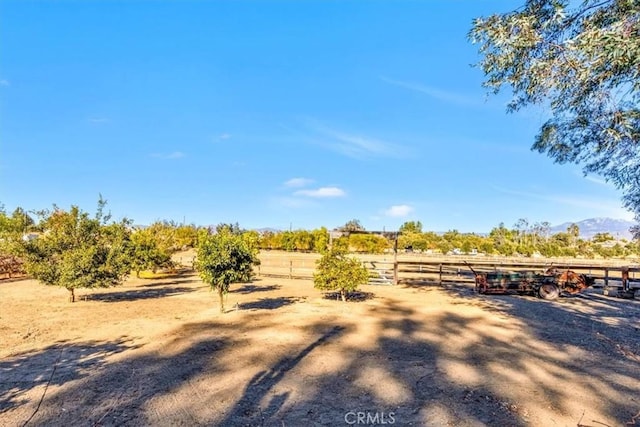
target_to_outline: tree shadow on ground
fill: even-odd
[[[341,317],[340,309],[308,321],[302,327],[286,323],[268,311],[247,312],[240,322],[210,321],[185,325],[174,332],[175,339],[162,344],[161,351],[134,353],[104,367],[53,395],[33,423],[40,425],[68,425],[83,419],[90,425],[240,425],[255,426],[310,425],[348,426],[347,414],[359,412],[377,416],[393,414],[396,425],[462,425],[473,426],[578,425],[583,409],[608,417],[588,425],[625,424],[640,410],[640,364],[622,356],[609,343],[594,337],[588,323],[595,323],[598,331],[612,333],[606,321],[621,308],[618,303],[584,307],[523,297],[483,296],[450,294],[459,304],[450,310],[418,311],[394,299],[381,299],[355,317]],[[532,406],[551,416],[543,419],[531,418]],[[73,408],[63,408],[64,402],[74,402]],[[583,425],[595,418],[588,414]]]
[[[134,286],[138,287],[147,288],[165,286],[180,285],[196,283],[203,283],[199,279],[191,277],[189,278],[182,278],[182,280],[177,280],[163,281],[146,284],[140,284]],[[203,286],[207,286],[204,283]]]
[[[101,293],[97,293],[85,295],[80,298],[82,300],[106,302],[135,301],[136,300],[152,299],[177,295],[196,291],[196,288],[187,287],[183,287],[165,286],[167,287],[159,288],[137,289],[117,292]]]
[[[268,292],[277,290],[281,288],[281,286],[276,284],[262,286],[250,284],[243,284],[240,288],[229,291],[231,293],[248,294],[256,292]]]
[[[12,283],[25,280],[29,280],[31,278],[26,275],[14,275],[14,276],[10,278],[8,277],[0,278],[0,285],[5,284]]]
[[[0,362],[0,413],[17,406],[24,404],[28,401],[27,394],[38,387],[46,385],[61,385],[67,382],[77,380],[94,374],[105,366],[107,357],[136,347],[125,337],[112,341],[90,341],[78,343],[60,342],[35,352],[28,352],[8,357]]]
[[[256,301],[247,302],[241,303],[238,306],[239,309],[244,310],[273,310],[299,302],[304,301],[304,298],[288,297],[276,297],[274,298],[262,298]]]
[[[184,285],[194,283],[199,283],[203,285],[201,286],[206,286],[202,281],[196,278],[190,277],[192,278],[187,278],[180,280],[172,280],[160,282],[156,282],[143,284],[136,284],[135,287],[138,288],[156,288],[162,286]]]
[[[219,362],[220,354],[243,340],[234,334],[234,326],[209,322],[182,325],[174,339],[166,341],[160,349],[152,351],[135,351],[131,354],[108,363],[101,360],[101,365],[93,364],[81,375],[62,375],[59,369],[52,375],[47,372],[43,381],[51,377],[52,383],[64,387],[47,395],[32,421],[31,425],[78,425],[80,419],[82,425],[101,426],[133,425],[137,426],[156,425],[214,425],[181,408],[183,404],[210,407],[217,397],[213,395],[203,395],[201,391],[194,393],[192,388],[185,400],[173,401],[172,397],[179,388],[189,385],[196,377],[221,375],[227,372],[224,364]],[[11,405],[7,407],[13,410],[12,416],[16,418],[16,410],[26,420],[39,403],[33,399],[20,401],[9,384],[4,391],[7,395],[11,392]],[[147,405],[155,399],[169,399],[172,403],[169,408],[170,412],[175,411],[168,420],[153,412],[147,412]],[[9,368],[15,377],[30,375],[32,369],[26,363],[13,363]],[[30,355],[37,360],[57,358],[58,347]],[[87,348],[89,353],[100,351],[100,346],[88,343]],[[42,363],[50,368],[52,364]]]
[[[375,298],[375,294],[373,292],[357,291],[347,292],[346,298],[347,302],[360,302],[368,300]],[[340,292],[328,292],[323,294],[323,298],[326,299],[339,301],[341,300],[341,296]]]
[[[273,388],[281,381],[288,372],[297,367],[300,362],[315,349],[342,334],[346,328],[339,326],[329,328],[318,338],[305,347],[293,357],[285,357],[281,359],[268,370],[260,371],[248,383],[241,397],[229,411],[227,415],[218,425],[228,426],[237,425],[246,425],[247,418],[253,421],[258,421],[261,423],[252,425],[263,425],[266,420],[272,421],[278,411],[290,396],[287,392],[272,395]],[[264,411],[256,404],[270,395],[270,399]]]
[[[573,328],[591,332],[591,338],[600,338],[604,335],[618,339],[623,343],[630,341],[640,362],[640,335],[632,333],[640,330],[640,301],[604,296],[601,290],[590,288],[578,294],[562,293],[557,300],[548,301],[529,293],[508,293],[480,294],[476,292],[473,284],[450,283],[442,285],[418,285],[405,287],[427,292],[437,290],[442,290],[456,298],[451,304],[456,305],[470,305],[481,307],[485,310],[498,313],[507,313],[526,322],[531,327],[549,334],[551,330],[566,332],[565,328],[570,323]],[[566,319],[555,328],[551,328],[546,323],[548,319],[557,318],[559,315]]]
[[[196,274],[194,270],[190,268],[179,268],[181,269],[176,269],[172,271],[164,271],[160,270],[155,273],[151,272],[151,274],[155,274],[159,277],[144,277],[144,273],[141,277],[137,277],[137,279],[142,280],[148,280],[171,279],[177,279],[186,277],[191,276],[195,276]]]
[[[357,412],[370,415],[370,425],[390,424],[390,415],[398,425],[470,425],[523,426],[527,424],[517,412],[517,408],[509,406],[508,398],[486,386],[479,386],[472,389],[456,382],[438,366],[448,356],[438,344],[417,339],[418,335],[425,332],[425,325],[413,311],[391,303],[375,310],[381,318],[379,333],[370,349],[352,345],[352,341],[358,333],[357,325],[335,327],[327,330],[317,339],[294,353],[293,357],[284,355],[267,370],[262,370],[250,380],[240,398],[219,425],[276,426],[288,425],[347,426],[357,420]],[[337,369],[326,370],[321,374],[309,376],[309,368],[337,356],[342,362]],[[467,318],[447,318],[447,328],[464,328],[467,324]],[[314,327],[320,329],[320,323]]]

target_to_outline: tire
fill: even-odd
[[[549,300],[553,300],[557,299],[560,294],[560,289],[556,284],[550,283],[544,283],[539,287],[538,292],[538,296],[542,299]]]

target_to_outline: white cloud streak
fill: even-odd
[[[613,185],[605,180],[592,175],[585,175],[581,173],[577,172],[574,174],[590,182],[600,185],[604,186],[613,187]]]
[[[10,82],[8,80],[4,79],[0,79],[0,86],[4,86],[6,87],[10,86]]]
[[[407,157],[407,149],[401,145],[390,143],[386,141],[368,136],[349,133],[331,128],[321,124],[314,120],[308,120],[308,127],[317,134],[312,136],[307,135],[307,139],[312,142],[351,158],[362,160],[376,157],[379,158],[402,158]]]
[[[296,188],[305,187],[315,182],[313,181],[315,180],[306,178],[300,177],[296,177],[298,178],[292,178],[285,182],[283,186],[291,188]]]
[[[414,208],[408,205],[405,204],[401,205],[394,205],[384,211],[384,214],[389,217],[399,218],[409,216],[414,210]]]
[[[386,83],[424,94],[432,98],[451,104],[467,107],[476,107],[483,106],[484,104],[481,99],[466,95],[440,89],[413,82],[408,82],[391,79],[381,76],[380,79]]]
[[[223,140],[231,139],[232,135],[228,133],[224,133],[220,135],[219,134],[218,139]]]
[[[299,190],[293,193],[296,196],[301,196],[315,198],[329,198],[342,197],[346,196],[346,192],[338,187],[319,187],[321,188],[313,189]]]

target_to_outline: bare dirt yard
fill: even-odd
[[[234,285],[226,300],[227,312],[220,315],[216,295],[191,272],[161,279],[132,279],[115,289],[79,291],[79,302],[67,303],[67,291],[28,280],[0,281],[0,426],[44,425],[225,426],[337,426],[360,425],[471,426],[613,426],[640,425],[640,301],[619,300],[591,293],[550,302],[529,297],[476,295],[469,286],[363,286],[358,301],[343,303],[326,297],[307,280],[260,278],[253,283]]]

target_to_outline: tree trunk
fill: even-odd
[[[343,302],[346,302],[346,293],[344,289],[341,289],[341,297]]]
[[[220,313],[224,313],[224,301],[223,297],[224,297],[223,289],[222,287],[218,287],[217,289],[219,298],[220,309]]]
[[[136,271],[136,278],[140,278],[140,271],[138,271],[140,270]]]
[[[69,300],[69,302],[75,302],[75,296],[74,289],[72,288],[70,289],[68,289],[70,293]]]

